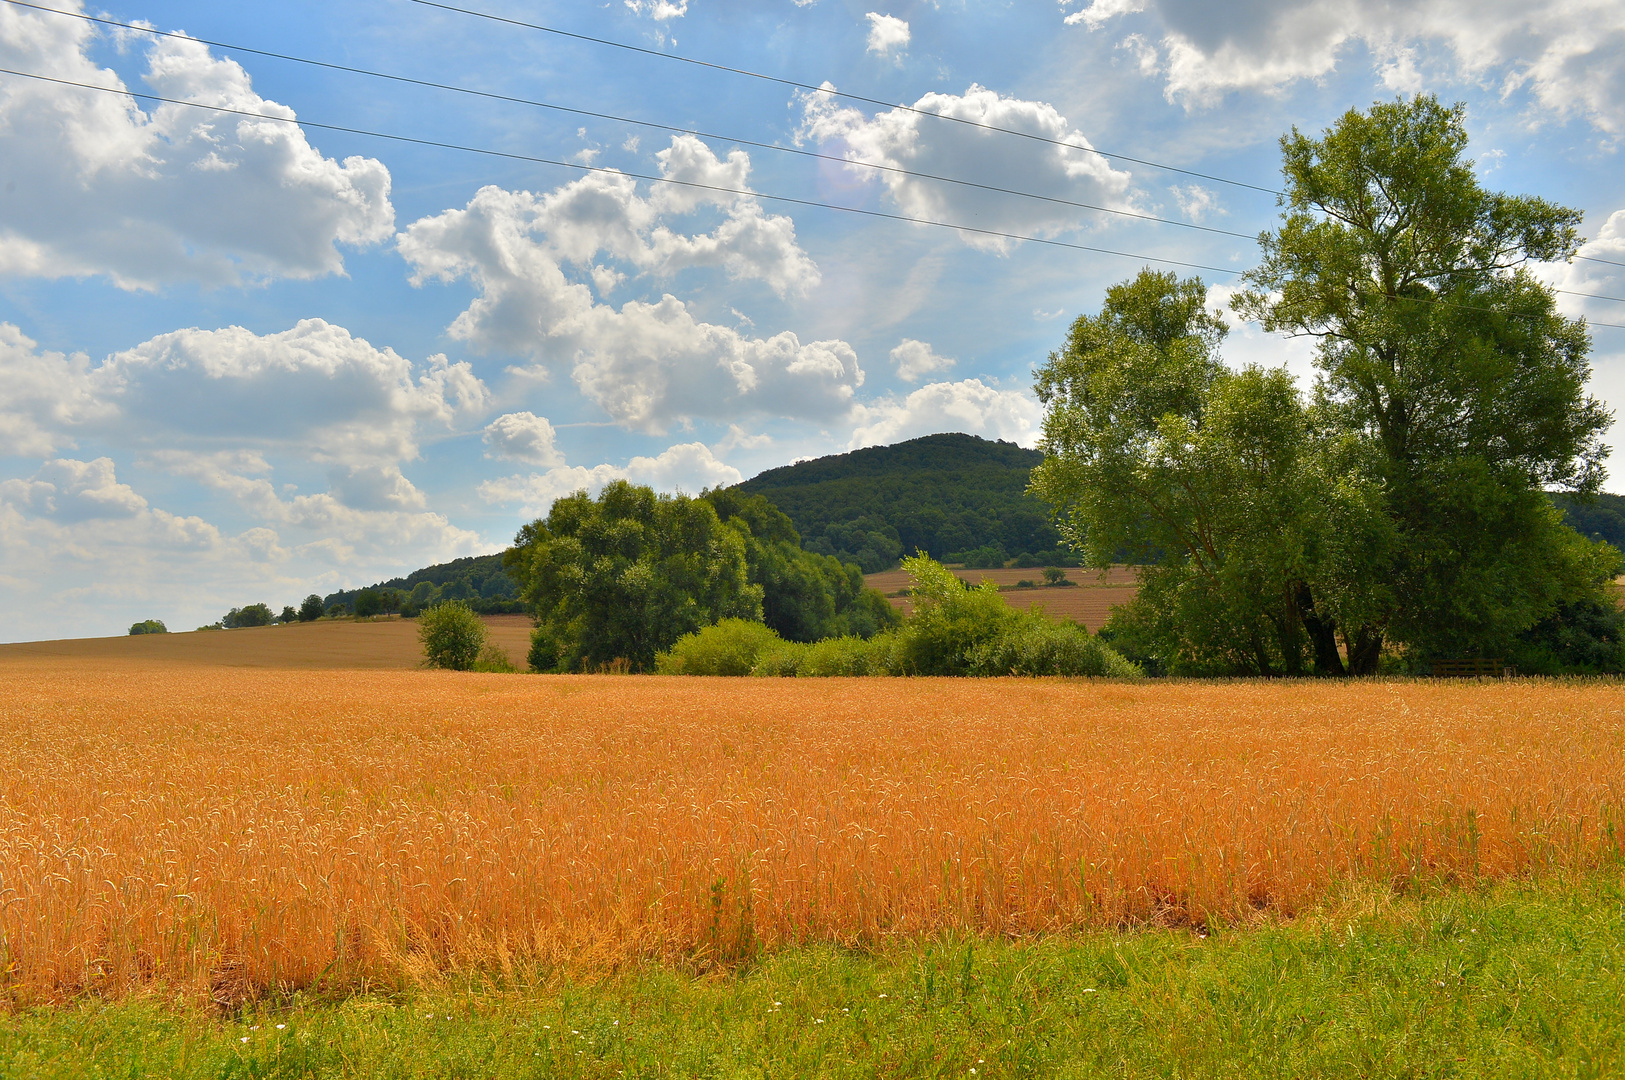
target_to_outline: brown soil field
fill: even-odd
[[[1022,936],[1142,923],[1186,925],[1290,915],[1351,878],[1404,887],[1583,868],[1621,857],[1625,771],[1625,697],[1617,685],[1544,682],[1108,682],[1029,680],[841,679],[765,680],[203,667],[193,662],[17,656],[0,657],[0,1007],[165,988],[230,1004],[271,990],[389,988],[474,973],[602,972],[653,960],[704,971],[795,943],[828,942],[864,947],[940,933]]]
[[[329,620],[245,629],[0,644],[0,665],[22,659],[92,661],[111,660],[280,669],[408,669],[420,667],[424,658],[415,621],[390,618],[371,620]],[[522,669],[530,647],[531,619],[523,615],[485,616],[491,639]]]
[[[1013,607],[1024,610],[1040,604],[1051,617],[1068,619],[1083,624],[1092,632],[1098,631],[1106,622],[1114,608],[1133,599],[1137,592],[1135,572],[1131,567],[1115,566],[1104,572],[1073,568],[1067,570],[1067,579],[1078,587],[1043,587],[1042,568],[973,570],[961,569],[954,571],[959,577],[973,585],[989,579],[1001,587],[1002,594]],[[865,583],[887,594],[893,606],[906,614],[912,609],[907,597],[889,595],[906,588],[910,582],[906,571],[895,570],[866,576]],[[1041,587],[1030,589],[1011,588],[1023,579],[1038,582]]]

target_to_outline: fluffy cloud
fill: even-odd
[[[513,461],[544,467],[555,467],[564,465],[564,458],[556,445],[556,432],[547,419],[527,411],[502,415],[486,427],[483,440],[488,448],[486,456],[495,459]]]
[[[267,482],[235,475],[231,470],[255,468],[254,455],[225,454],[214,460],[193,456],[188,465],[194,475],[254,489],[244,493],[278,509],[269,515],[282,530],[308,528],[315,534],[285,541],[277,530],[256,524],[232,536],[202,517],[177,515],[159,508],[119,479],[109,458],[48,460],[31,479],[0,482],[0,604],[9,614],[1,635],[12,640],[80,634],[116,634],[136,620],[159,616],[175,630],[215,620],[230,606],[259,601],[286,604],[305,594],[373,581],[399,570],[490,550],[480,538],[432,514],[358,512],[326,494],[281,501]]]
[[[125,437],[133,444],[167,448],[284,450],[315,461],[351,467],[387,465],[416,457],[423,428],[446,428],[485,409],[488,392],[466,362],[454,364],[437,355],[420,375],[412,363],[389,348],[379,348],[324,320],[311,318],[284,332],[261,336],[237,326],[214,331],[191,329],[164,334],[112,357],[88,375],[98,399],[117,409]]]
[[[1543,114],[1559,117],[1583,116],[1603,130],[1616,134],[1625,129],[1625,6],[1605,0],[1556,0],[1536,5],[1517,0],[1281,0],[1236,6],[1189,0],[1096,0],[1065,20],[1095,29],[1144,10],[1160,28],[1160,45],[1147,66],[1165,74],[1167,97],[1192,105],[1210,103],[1231,89],[1271,89],[1298,79],[1323,77],[1334,69],[1343,53],[1356,43],[1367,46],[1384,81],[1394,90],[1414,91],[1434,80],[1498,83],[1503,94],[1527,89]],[[1151,43],[1131,34],[1124,43],[1137,51]]]
[[[907,21],[887,14],[868,12],[866,17],[870,25],[867,41],[867,51],[886,57],[895,51],[901,51],[909,45],[911,38],[910,26]]]
[[[519,504],[522,513],[530,518],[544,516],[556,499],[584,489],[594,494],[611,481],[622,479],[651,486],[658,490],[695,493],[706,488],[739,483],[744,478],[738,470],[717,459],[711,449],[700,442],[673,445],[656,457],[634,456],[625,468],[602,464],[591,468],[558,466],[543,473],[507,477],[481,483],[479,493],[483,499],[493,504]]]
[[[1043,410],[1035,400],[1022,392],[997,390],[974,378],[957,382],[932,383],[918,389],[901,399],[891,398],[853,408],[855,427],[849,448],[888,444],[924,435],[947,432],[962,432],[1034,446],[1040,434]]]
[[[389,172],[376,160],[353,157],[342,163],[321,156],[296,125],[164,104],[145,112],[114,71],[97,67],[86,55],[96,33],[85,21],[0,5],[0,65],[117,90],[112,94],[10,77],[0,79],[0,171],[7,194],[0,202],[0,274],[50,277],[106,275],[123,288],[151,288],[175,280],[218,284],[275,277],[310,278],[343,270],[337,244],[375,244],[394,234]],[[203,44],[161,38],[150,46],[145,82],[160,96],[291,119],[294,111],[258,96],[238,63],[213,57]]]
[[[665,21],[685,16],[689,0],[625,0],[626,7],[634,13],[652,18],[658,21]]]
[[[10,437],[12,454],[30,454],[93,434],[98,442],[139,452],[146,463],[225,495],[255,523],[257,550],[281,549],[280,529],[294,531],[289,550],[316,575],[341,567],[395,568],[399,560],[475,553],[485,547],[478,536],[429,511],[425,497],[400,470],[401,462],[415,458],[426,435],[462,424],[487,409],[486,389],[467,366],[435,357],[423,368],[320,320],[308,320],[283,333],[261,336],[238,327],[215,331],[192,329],[161,335],[92,367],[85,358],[43,353],[13,328],[0,325],[0,377],[15,376],[24,394],[0,399],[0,432]],[[214,529],[149,507],[142,496],[114,478],[114,461],[105,457],[89,461],[51,459],[30,479],[5,480],[0,492],[21,535],[22,559],[35,544],[77,544],[113,519],[132,522],[130,544],[225,543]],[[270,482],[271,456],[325,466],[329,491],[294,495]]]
[[[897,367],[899,377],[907,382],[917,382],[925,375],[953,367],[956,361],[936,354],[929,344],[915,339],[905,339],[890,351],[890,357]]]
[[[1029,192],[1045,196],[1120,208],[1131,207],[1129,174],[1112,168],[1104,158],[1087,150],[1092,144],[1049,104],[1004,96],[974,84],[962,95],[929,93],[914,103],[911,111],[896,109],[870,117],[858,109],[841,106],[829,94],[809,93],[802,96],[803,122],[797,138],[813,141],[852,160]],[[909,216],[935,220],[968,221],[992,230],[1052,236],[1080,226],[1098,215],[1050,202],[993,195],[979,189],[929,180],[896,172],[882,172],[853,165],[852,174],[867,180],[879,179],[898,208]],[[1067,144],[1060,146],[960,123],[935,121],[920,113],[933,113],[1029,134]],[[1010,241],[965,231],[965,242],[987,250],[1006,251]]]
[[[31,480],[8,480],[0,483],[0,497],[37,515],[67,524],[94,519],[134,518],[147,508],[147,501],[128,486],[117,482],[113,461],[104,457],[87,462],[70,459],[48,461]]]
[[[38,351],[37,344],[10,323],[0,323],[0,383],[5,389],[0,395],[0,456],[43,457],[73,443],[74,434],[90,421],[107,417],[113,410],[95,397],[89,376],[90,366],[87,356]]]
[[[820,419],[844,414],[864,378],[854,351],[843,341],[802,342],[791,332],[760,339],[698,319],[684,302],[667,293],[657,303],[631,299],[617,308],[599,298],[628,272],[663,277],[689,267],[720,267],[736,278],[757,278],[782,293],[809,289],[819,281],[817,269],[795,242],[793,221],[764,215],[755,199],[696,188],[660,187],[645,199],[629,177],[597,173],[543,195],[484,187],[466,207],[417,221],[401,235],[400,251],[413,267],[413,283],[470,279],[480,294],[449,330],[478,349],[527,356],[545,368],[567,367],[580,390],[622,425],[656,433],[690,417],[733,418],[748,411]],[[748,180],[749,158],[737,151],[722,160],[696,139],[680,136],[660,155],[663,174],[693,183],[742,189]],[[683,235],[665,225],[663,218],[710,207],[723,211],[724,220],[709,234]]]

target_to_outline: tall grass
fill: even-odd
[[[1135,683],[927,679],[742,680],[641,677],[509,677],[427,672],[285,672],[127,666],[94,671],[40,661],[7,664],[0,678],[0,999],[18,1004],[161,985],[231,1003],[277,989],[432,984],[452,971],[515,979],[539,967],[591,974],[650,959],[695,969],[744,963],[790,943],[862,944],[948,932],[1005,937],[1143,922],[1215,924],[1299,911],[1339,880],[1479,880],[1618,860],[1625,761],[1625,700],[1615,686],[1548,683]]]

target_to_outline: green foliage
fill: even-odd
[[[881,593],[865,587],[859,566],[803,549],[791,520],[763,497],[734,488],[709,490],[702,495],[724,523],[744,528],[748,581],[763,590],[763,621],[783,638],[794,641],[816,641],[827,637],[850,635],[866,637],[898,624],[899,617]]]
[[[1302,912],[1294,920],[1199,935],[1187,929],[1071,932],[1031,940],[942,938],[873,948],[801,947],[773,953],[740,974],[720,977],[638,966],[610,979],[574,980],[555,971],[335,1000],[302,994],[232,1013],[175,1007],[156,995],[13,1012],[0,1025],[0,1059],[9,1075],[51,1080],[146,1076],[196,1080],[230,1077],[476,1077],[505,1080],[539,1077],[971,1077],[1226,1077],[1314,1077],[1329,1080],[1412,1077],[1578,1078],[1616,1076],[1625,1046],[1625,900],[1616,871],[1574,880],[1527,881],[1399,898],[1380,892]]]
[[[937,558],[986,546],[1005,552],[1035,552],[1056,549],[1060,540],[1043,505],[1025,493],[1028,475],[1043,455],[1008,443],[987,441],[965,434],[944,434],[812,460],[764,472],[733,490],[763,495],[789,517],[807,549],[859,565],[866,574],[893,567],[904,551],[920,549]]]
[[[160,620],[149,619],[132,624],[128,633],[132,636],[150,634],[163,634],[168,633],[166,625]]]
[[[657,673],[670,675],[749,676],[761,655],[783,644],[783,639],[769,627],[759,622],[730,618],[696,631],[677,640],[670,649],[657,655],[655,669]]]
[[[1596,547],[1563,525],[1543,488],[1557,485],[1587,497],[1600,481],[1606,411],[1584,392],[1588,344],[1582,326],[1558,316],[1552,294],[1520,266],[1572,253],[1577,213],[1533,199],[1485,192],[1467,160],[1460,112],[1422,97],[1346,115],[1319,141],[1294,133],[1283,141],[1288,210],[1236,307],[1268,328],[1319,339],[1317,397],[1306,404],[1286,371],[1227,370],[1217,356],[1225,325],[1206,310],[1203,283],[1149,272],[1110,290],[1099,317],[1082,317],[1039,375],[1048,458],[1034,473],[1033,490],[1055,506],[1063,534],[1096,567],[1121,558],[1146,564],[1139,598],[1111,624],[1112,638],[1155,670],[1193,674],[1374,674],[1386,647],[1417,663],[1431,657],[1508,656],[1531,628],[1567,609],[1569,626],[1601,600]],[[1550,657],[1585,652],[1571,636]]]
[[[746,555],[747,526],[721,522],[709,501],[657,493],[619,480],[607,486],[595,501],[583,491],[555,501],[547,518],[523,527],[505,558],[510,573],[520,584],[537,623],[530,654],[531,667],[540,671],[594,671],[617,665],[636,673],[653,669],[656,655],[685,635],[727,617],[761,620],[763,588],[749,582]]]
[[[1068,579],[1064,570],[1052,566],[1044,568],[1042,575],[1047,586],[1055,587],[1068,583]]]
[[[971,648],[966,656],[968,674],[987,676],[1040,676],[1045,675],[1138,678],[1143,672],[1077,623],[1051,621],[1039,612],[1029,611],[1018,614],[998,637]]]
[[[882,676],[898,674],[894,662],[896,635],[889,633],[865,639],[854,636],[831,638],[812,643],[787,643],[765,652],[750,674],[760,677],[835,677]]]
[[[406,576],[379,583],[364,590],[337,591],[320,602],[325,609],[339,605],[360,612],[360,592],[370,591],[379,595],[384,606],[373,614],[397,610],[409,616],[445,600],[462,600],[478,614],[507,614],[524,612],[525,606],[519,595],[518,583],[505,570],[502,553],[465,558],[424,568]]]
[[[479,616],[464,601],[445,601],[423,612],[418,618],[418,635],[425,652],[425,663],[430,667],[462,671],[473,670],[487,647],[489,630]]]
[[[299,620],[299,614],[297,610],[291,606],[284,606],[283,610],[277,617],[277,621],[283,624],[287,624],[295,622]]]
[[[221,619],[221,625],[226,629],[270,626],[274,620],[273,614],[266,604],[258,603],[241,608],[233,608]]]
[[[1598,493],[1593,496],[1578,497],[1571,494],[1558,492],[1551,495],[1554,503],[1562,513],[1564,522],[1581,534],[1591,539],[1608,543],[1618,550],[1625,551],[1625,496],[1607,493]]]
[[[323,616],[326,606],[321,597],[315,594],[310,594],[303,600],[298,611],[298,619],[302,622],[315,621]]]
[[[518,671],[508,653],[493,642],[488,641],[481,649],[471,669],[475,672],[512,674]]]
[[[1524,267],[1531,261],[1565,261],[1578,245],[1579,212],[1534,198],[1486,191],[1467,156],[1463,111],[1421,95],[1346,114],[1317,140],[1295,131],[1282,141],[1288,207],[1278,230],[1263,237],[1264,261],[1247,276],[1254,289],[1238,296],[1238,310],[1273,330],[1317,337],[1321,420],[1342,453],[1325,455],[1326,479],[1359,491],[1354,500],[1376,511],[1354,530],[1358,541],[1323,592],[1368,671],[1386,640],[1418,656],[1494,655],[1573,596],[1573,545],[1540,490],[1550,486],[1588,497],[1603,477],[1601,436],[1612,420],[1601,403],[1586,394],[1589,342],[1582,323],[1559,315],[1553,293]]]

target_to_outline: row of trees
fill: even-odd
[[[1601,435],[1612,417],[1587,391],[1589,341],[1583,323],[1565,318],[1528,263],[1568,260],[1578,247],[1577,210],[1483,189],[1468,158],[1461,110],[1420,97],[1347,114],[1319,139],[1294,132],[1283,140],[1286,186],[1282,223],[1261,238],[1266,256],[1235,300],[1236,311],[1273,331],[1315,339],[1318,379],[1307,399],[1284,370],[1226,367],[1219,350],[1227,329],[1201,281],[1147,271],[1109,291],[1100,314],[1081,317],[1038,375],[1047,457],[1033,474],[1032,491],[1052,505],[1064,536],[1095,567],[1128,558],[1145,565],[1139,598],[1112,621],[1114,641],[1153,670],[1184,673],[1369,674],[1391,657],[1409,666],[1439,658],[1500,657],[1531,671],[1620,669],[1621,617],[1607,587],[1621,568],[1619,551],[1566,528],[1546,489],[1591,498],[1603,479]]]
[[[688,633],[730,617],[763,623],[786,640],[806,641],[845,636],[864,638],[897,624],[899,616],[881,594],[864,586],[860,568],[804,549],[791,522],[762,496],[717,489],[699,497],[669,496],[621,481],[608,485],[595,500],[584,491],[556,500],[547,517],[522,528],[504,563],[537,621],[528,662],[535,671],[592,671],[620,665],[631,671],[651,671],[657,655]]]

